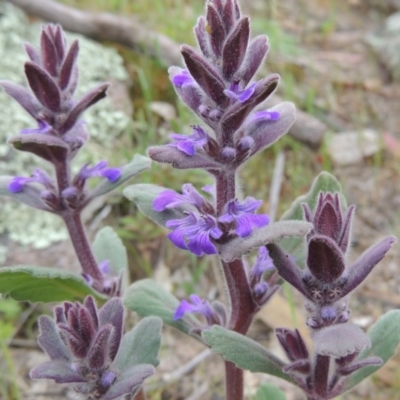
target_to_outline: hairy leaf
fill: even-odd
[[[93,295],[99,302],[103,302],[107,299],[98,293],[87,284],[83,277],[69,271],[46,267],[30,266],[15,266],[0,268],[0,293],[7,295],[18,301],[44,302],[81,301],[88,295]]]
[[[150,279],[145,279],[136,282],[127,288],[123,298],[124,305],[129,309],[136,312],[140,316],[144,317],[149,316],[157,316],[161,318],[165,324],[169,325],[185,333],[189,334],[193,327],[185,321],[189,319],[196,324],[197,320],[190,315],[186,315],[185,319],[175,320],[173,318],[175,311],[179,304],[179,301],[170,293],[154,281]]]
[[[141,364],[150,364],[156,367],[159,363],[158,357],[161,341],[162,320],[158,317],[151,316],[143,318],[134,328],[123,336],[118,352],[114,361],[114,365],[121,370]]]
[[[204,340],[212,349],[215,352],[222,355],[225,360],[235,363],[237,367],[254,372],[260,372],[279,377],[288,381],[291,381],[290,377],[282,371],[284,364],[278,358],[268,351],[262,346],[250,338],[217,325],[214,325],[213,327],[202,332],[202,336]]]
[[[299,236],[303,236],[313,227],[310,223],[302,221],[279,221],[257,230],[250,236],[244,239],[239,237],[232,240],[226,244],[219,247],[219,253],[222,259],[227,262],[230,262],[255,249],[267,244],[278,241],[286,237]]]
[[[261,386],[260,386],[257,392],[254,400],[286,400],[286,396],[284,392],[283,392],[276,386],[272,384],[266,383],[265,383]]]
[[[396,353],[396,349],[400,342],[400,310],[391,310],[379,318],[377,322],[372,326],[368,333],[368,335],[371,341],[371,348],[364,350],[358,358],[360,360],[370,357],[376,356],[381,358],[384,364]],[[368,366],[351,375],[345,387],[345,390],[349,390],[379,369],[382,366]]]
[[[128,258],[127,251],[122,241],[114,230],[110,227],[104,227],[96,235],[92,248],[95,258],[98,263],[108,260],[114,275],[119,276],[122,272],[124,275],[124,279],[127,280],[128,266]]]

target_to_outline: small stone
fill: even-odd
[[[328,152],[334,164],[338,166],[356,164],[362,161],[366,157],[372,156],[380,150],[381,146],[379,136],[377,132],[370,129],[366,129],[360,132],[352,131],[345,132],[331,136],[328,140],[327,147]]]
[[[166,121],[168,121],[172,120],[176,118],[176,112],[174,107],[170,103],[158,101],[155,101],[150,103],[150,108],[152,112],[153,112],[162,118]]]

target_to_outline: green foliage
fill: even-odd
[[[113,271],[118,275],[123,271],[126,271],[128,268],[128,261],[126,249],[121,240],[116,233],[111,227],[103,227],[97,234],[95,238],[92,248],[96,260],[99,264],[103,261],[108,260]]]
[[[250,236],[244,239],[239,237],[232,240],[226,244],[219,247],[219,251],[221,258],[225,261],[230,262],[253,250],[269,243],[275,242],[288,237],[303,237],[312,227],[310,223],[302,221],[290,220],[286,221],[279,221],[257,230]],[[296,240],[303,240],[301,239],[293,239]]]
[[[266,383],[259,387],[259,388],[254,399],[255,400],[286,400],[286,396],[284,392],[282,392],[279,388],[272,384]]]
[[[8,343],[15,331],[15,324],[21,312],[20,304],[11,299],[4,299],[0,297],[0,361],[4,361],[2,372],[0,375],[0,398],[11,398],[14,400],[18,400],[22,399],[18,386],[15,382],[15,368],[11,352],[8,347]]]
[[[144,318],[130,331],[123,336],[120,346],[120,348],[115,359],[115,365],[122,370],[141,364],[150,364],[155,367],[159,364],[158,355],[161,343],[161,337],[162,321],[160,318],[151,316]]]
[[[176,320],[173,319],[174,313],[180,302],[170,293],[151,279],[144,279],[136,282],[129,286],[124,295],[123,298],[124,305],[129,309],[136,312],[140,316],[144,317],[153,315],[161,318],[165,324],[169,325],[189,335],[192,326],[187,323],[186,320],[194,321],[194,324],[198,323],[196,319],[190,315],[186,315],[184,319]]]
[[[98,264],[104,261],[108,261],[114,276],[118,276],[122,275],[122,287],[125,288],[128,282],[128,276],[129,272],[128,265],[128,258],[127,251],[122,241],[111,227],[104,227],[96,235],[92,248],[95,258]]]
[[[396,349],[400,343],[400,310],[392,310],[381,316],[375,324],[371,328],[368,333],[368,335],[371,341],[371,347],[363,351],[358,358],[361,360],[368,357],[375,356],[380,357],[385,364],[396,352]],[[362,368],[351,376],[345,387],[345,390],[349,390],[379,369],[382,366],[369,366],[371,367]]]
[[[68,271],[53,268],[33,266],[14,266],[8,267],[0,268],[0,293],[7,295],[18,301],[44,302],[81,301],[88,295],[94,296],[100,303],[104,302],[106,298],[91,288],[81,276]]]
[[[283,364],[278,358],[268,351],[262,346],[250,338],[217,325],[215,325],[209,329],[202,331],[202,336],[205,342],[211,347],[213,351],[221,355],[226,360],[235,363],[237,367],[254,372],[260,372],[276,376],[291,382],[290,377],[282,371]]]

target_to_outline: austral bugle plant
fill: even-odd
[[[75,175],[72,166],[74,158],[89,136],[81,116],[84,111],[106,95],[107,83],[95,88],[80,99],[73,98],[78,78],[77,58],[79,47],[77,41],[67,44],[60,25],[43,27],[39,51],[25,44],[29,59],[24,65],[28,88],[1,80],[2,88],[37,121],[37,127],[24,129],[8,141],[18,150],[29,152],[47,161],[52,172],[37,168],[30,176],[0,177],[0,193],[37,209],[58,215],[65,223],[82,270],[81,275],[46,267],[14,266],[0,269],[0,291],[18,300],[62,302],[54,308],[54,317],[39,317],[39,344],[49,356],[49,361],[32,369],[31,378],[46,378],[71,385],[87,399],[144,399],[143,381],[154,373],[157,365],[162,321],[197,339],[222,356],[225,367],[225,399],[244,400],[244,370],[269,374],[285,379],[301,389],[308,400],[327,400],[346,392],[382,366],[394,354],[400,339],[400,310],[393,310],[381,317],[367,334],[351,321],[349,297],[387,253],[396,240],[393,236],[386,237],[368,249],[352,265],[348,259],[355,205],[347,206],[338,181],[325,171],[314,180],[308,193],[296,200],[280,221],[272,223],[268,215],[257,213],[263,200],[239,195],[238,173],[252,157],[261,157],[261,152],[284,135],[295,121],[295,106],[287,101],[267,110],[263,104],[277,89],[280,75],[275,74],[259,79],[255,77],[269,50],[268,38],[263,35],[251,37],[250,19],[243,15],[236,0],[208,0],[194,30],[199,47],[181,46],[184,68],[171,67],[168,72],[179,99],[195,114],[191,134],[172,133],[169,143],[148,148],[150,159],[178,169],[203,169],[212,177],[214,183],[198,190],[190,183],[184,184],[180,192],[150,184],[135,184],[125,188],[124,193],[148,217],[169,230],[168,237],[174,245],[199,257],[206,255],[217,258],[228,293],[228,302],[204,299],[195,294],[179,302],[173,295],[149,279],[135,282],[128,287],[126,280],[126,250],[111,228],[102,228],[92,245],[88,240],[81,219],[82,210],[95,198],[112,190],[151,165],[148,158],[137,155],[129,165],[109,168],[104,160],[93,166],[83,165]],[[303,296],[312,345],[308,345],[298,330],[285,327],[278,328],[275,333],[287,359],[281,359],[245,335],[256,314],[280,288],[284,280]],[[123,315],[128,310],[134,311],[143,318],[133,329],[124,333]],[[87,186],[87,179],[101,178],[97,186]],[[250,262],[252,252],[256,254],[254,262]]]

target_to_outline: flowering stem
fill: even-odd
[[[61,209],[60,211],[60,215],[64,220],[77,256],[81,265],[83,272],[91,277],[98,282],[102,282],[103,276],[97,265],[84,229],[81,218],[81,210],[73,210],[60,204]],[[62,198],[61,193],[70,186],[70,172],[68,162],[67,160],[63,160],[54,162],[58,188],[58,194],[60,199]],[[97,288],[96,282],[93,287]]]
[[[225,206],[230,200],[234,200],[236,196],[235,174],[234,170],[233,172],[224,173],[220,173],[216,174],[216,200],[217,216],[219,216],[224,212]]]
[[[330,357],[323,355],[317,355],[315,367],[314,372],[314,387],[317,394],[320,398],[325,398],[328,392],[329,367],[330,361]]]
[[[244,381],[243,370],[236,367],[234,363],[225,361],[225,387],[226,385],[225,392],[225,398],[231,400],[243,400],[244,392]]]
[[[247,276],[242,259],[239,259],[229,263],[221,261],[224,274],[229,294],[231,306],[231,312],[229,326],[231,330],[244,334],[247,332],[254,315],[255,309]],[[221,215],[224,211],[225,205],[236,197],[236,182],[235,171],[227,173],[220,173],[216,175],[216,198],[217,216]],[[243,370],[239,369],[232,362],[225,361],[225,373],[226,399],[233,400],[242,400],[244,395]]]
[[[255,312],[255,308],[243,261],[239,259],[229,263],[222,262],[223,269],[230,297],[231,307],[231,313],[229,325],[231,330],[244,334],[247,332],[253,318]]]
[[[102,282],[103,278],[102,274],[97,265],[84,229],[81,219],[80,211],[74,210],[67,210],[61,215],[66,225],[73,245],[83,271],[96,281]]]

